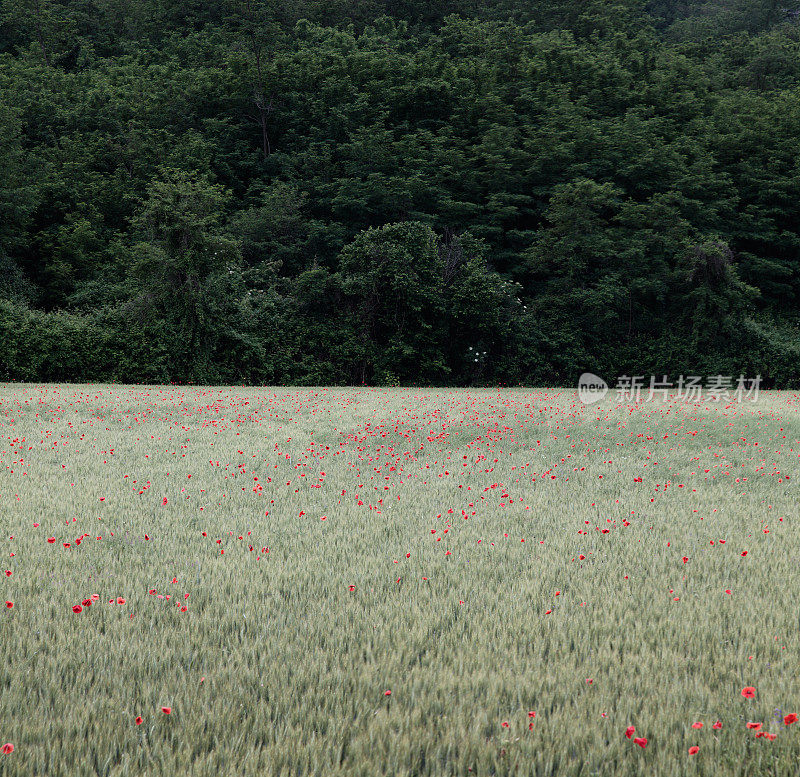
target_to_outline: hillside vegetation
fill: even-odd
[[[97,380],[332,384],[572,382],[584,368],[607,376],[641,373],[763,374],[766,387],[800,383],[800,221],[796,214],[800,191],[800,3],[771,1],[507,0],[139,0],[3,0],[0,20],[0,378],[18,380]]]

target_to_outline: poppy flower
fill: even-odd
[[[744,551],[741,553],[741,557],[746,557],[748,553],[748,551]]]
[[[47,539],[48,544],[49,543],[52,544],[56,542],[56,538],[55,537],[51,537]]]
[[[122,597],[117,597],[116,603],[120,605],[125,604],[126,602],[126,600]]]
[[[390,696],[392,692],[390,691],[392,690],[386,690],[384,693],[385,696]]]
[[[169,715],[171,713],[172,709],[171,707],[165,706],[161,706],[161,711],[165,714]]]
[[[646,738],[638,737],[633,739],[634,743],[643,748],[645,748],[648,740]]]
[[[699,746],[693,746],[688,749],[688,754],[690,755],[694,755],[698,753],[699,751]]]
[[[784,716],[784,724],[787,725],[797,722],[798,718],[797,713],[791,713]]]
[[[355,590],[355,586],[354,585],[350,585],[349,587],[349,591],[352,592],[356,591]]]
[[[765,732],[763,732],[763,737],[769,740],[770,741],[774,741],[777,735],[773,733]]]
[[[75,605],[72,607],[72,611],[76,614],[78,614],[82,612],[83,608],[81,605]]]
[[[625,736],[630,740],[635,732],[635,728],[634,726],[630,726],[626,729],[625,734]]]
[[[135,720],[135,723],[137,726],[142,724],[143,720],[144,719],[140,716],[137,716]]]
[[[167,497],[164,497],[162,501],[162,506],[168,505],[167,504],[168,502]]]
[[[713,725],[712,723],[712,729],[718,730],[722,728],[723,727],[721,721],[717,720]]]
[[[509,728],[509,724],[507,721],[503,721],[501,725],[505,728]]]
[[[11,743],[5,743],[0,747],[0,751],[5,755],[11,754],[14,750],[14,745]]]
[[[529,711],[528,713],[528,717],[531,718],[535,718],[536,716],[536,712],[534,711]]]
[[[703,727],[703,723],[701,722],[694,722],[691,727],[694,729],[702,729]]]
[[[8,609],[9,609],[13,608],[14,604],[12,601],[6,601],[5,604]]]
[[[748,722],[746,725],[747,729],[752,730],[757,730],[761,728],[762,724],[763,723],[757,722]]]
[[[745,698],[749,699],[754,698],[755,694],[755,688],[749,686],[742,689],[741,694]]]

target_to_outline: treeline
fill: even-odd
[[[800,3],[796,0],[493,0],[2,0],[0,7],[0,379],[218,383],[379,384],[571,383],[586,369],[613,379],[622,374],[762,375],[767,387],[800,385]]]

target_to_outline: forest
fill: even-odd
[[[800,0],[148,0],[0,0],[0,380],[279,385],[572,385],[585,369],[612,380],[619,375],[761,375],[763,387],[792,388],[800,382]]]

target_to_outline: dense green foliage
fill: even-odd
[[[4,0],[0,6],[0,379],[312,383],[393,383],[572,382],[584,368],[603,374],[763,374],[766,386],[800,384],[800,156],[800,4],[791,0],[493,0],[183,0]]]

